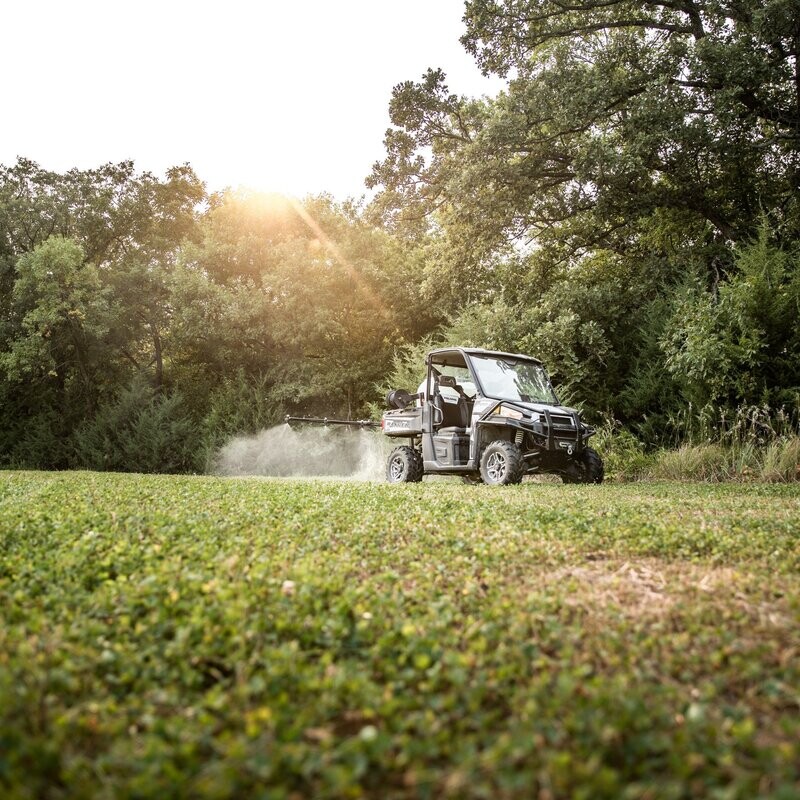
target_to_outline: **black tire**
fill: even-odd
[[[483,482],[489,485],[507,485],[520,483],[524,473],[524,463],[521,450],[516,444],[505,440],[496,440],[485,447],[482,454],[480,464],[480,472]]]
[[[599,484],[603,482],[604,474],[604,465],[600,455],[593,449],[586,446],[581,453],[579,458],[572,462],[568,471],[561,474],[562,482],[573,484],[579,483],[588,484]]]
[[[420,482],[423,476],[423,460],[421,454],[413,448],[408,446],[401,446],[394,449],[388,457],[386,469],[386,478],[389,483]]]

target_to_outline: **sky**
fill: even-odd
[[[133,159],[139,168],[160,174],[171,165],[189,162],[211,190],[240,186],[298,196],[328,192],[338,199],[365,194],[364,178],[383,153],[382,136],[389,125],[388,106],[392,87],[403,80],[418,80],[429,66],[443,68],[451,91],[469,96],[494,95],[502,86],[501,80],[484,78],[458,40],[463,31],[463,0],[264,0],[212,2],[176,0],[69,0],[9,0],[0,6],[0,28],[4,33],[0,55],[5,123],[0,129],[0,163],[11,164],[21,155],[49,169],[90,168],[106,162]]]

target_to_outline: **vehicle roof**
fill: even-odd
[[[455,352],[459,352],[463,354],[481,356],[496,356],[531,361],[540,365],[543,363],[538,359],[526,354],[504,352],[500,351],[493,351],[480,348],[464,347],[455,346],[451,347],[446,347],[433,350],[428,353],[428,357]]]

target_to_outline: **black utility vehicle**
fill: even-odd
[[[526,474],[556,473],[567,483],[600,483],[603,479],[603,463],[598,453],[586,444],[595,431],[582,422],[577,410],[560,405],[541,362],[531,356],[460,347],[433,350],[426,358],[427,378],[415,395],[398,388],[387,395],[388,410],[383,414],[381,425],[384,435],[395,438],[407,438],[408,444],[393,449],[388,459],[386,473],[389,483],[418,482],[426,474],[459,474],[468,482],[494,484],[518,484]]]

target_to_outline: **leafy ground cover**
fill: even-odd
[[[800,487],[793,485],[622,484],[596,487],[527,484],[500,489],[440,483],[394,486],[335,481],[0,472],[0,794],[6,798],[115,797],[220,797],[710,798],[797,797],[800,790]]]

